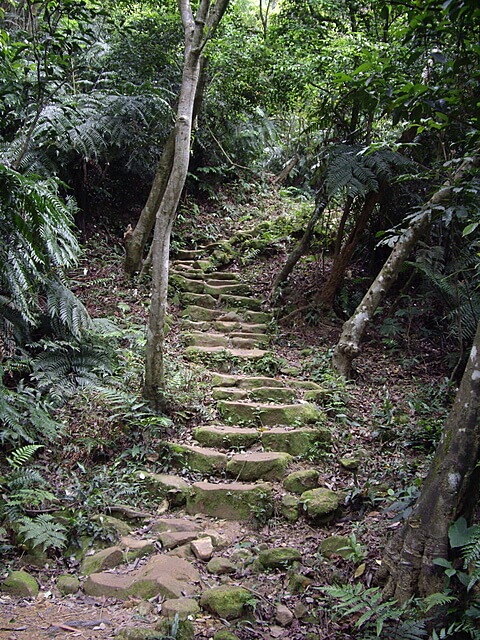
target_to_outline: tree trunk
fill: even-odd
[[[448,528],[459,516],[471,520],[479,496],[480,482],[480,470],[478,464],[480,457],[480,326],[479,322],[467,365],[451,411],[444,426],[443,433],[419,497],[411,515],[386,548],[379,577],[387,580],[384,592],[387,598],[393,597],[403,602],[414,595],[425,596],[442,590],[444,579],[443,569],[433,564],[434,558],[448,558]]]
[[[282,283],[286,281],[298,261],[305,253],[309,245],[314,232],[315,227],[318,220],[323,213],[328,203],[324,188],[322,186],[317,197],[314,211],[309,221],[303,236],[293,249],[284,266],[277,275],[272,286],[272,291],[275,292]]]
[[[428,228],[431,220],[432,210],[443,203],[452,194],[452,186],[445,186],[435,193],[420,213],[401,236],[389,257],[362,300],[351,317],[344,323],[341,335],[335,348],[332,361],[333,367],[338,373],[346,378],[350,377],[353,360],[361,353],[360,344],[368,323],[372,318],[381,301],[397,278],[403,264],[413,247]],[[478,165],[479,156],[475,156],[465,160],[458,169],[452,181],[454,183],[462,179],[467,171],[472,167]]]
[[[366,197],[363,207],[347,240],[344,246],[334,260],[330,274],[318,297],[319,305],[326,309],[331,309],[337,291],[342,283],[353,253],[366,227],[371,214],[373,210],[378,202],[380,197],[378,192],[370,192]]]
[[[218,0],[210,6],[210,0],[201,0],[196,16],[193,16],[189,0],[179,0],[180,11],[185,33],[185,44],[184,65],[176,118],[173,161],[163,195],[157,211],[152,249],[152,287],[151,302],[147,330],[144,387],[143,392],[145,397],[156,410],[165,410],[164,343],[164,334],[167,300],[170,240],[173,224],[188,170],[195,99],[200,77],[202,52],[208,38],[212,36],[227,7],[229,0]]]

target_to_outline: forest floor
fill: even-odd
[[[334,436],[330,453],[312,451],[307,462],[319,470],[324,485],[342,493],[345,503],[340,517],[320,530],[303,520],[291,525],[278,516],[256,528],[244,523],[224,523],[225,534],[231,541],[231,548],[259,549],[263,546],[291,546],[302,550],[304,573],[313,582],[305,592],[287,595],[288,574],[259,574],[246,569],[237,582],[250,588],[257,599],[251,622],[235,633],[245,640],[283,638],[299,640],[312,632],[317,639],[359,637],[352,625],[355,619],[334,618],[321,587],[328,584],[362,584],[373,587],[385,544],[399,526],[415,499],[444,419],[451,389],[445,384],[445,354],[412,324],[409,334],[383,335],[374,327],[368,333],[361,356],[355,361],[355,380],[342,384],[329,369],[330,354],[340,333],[341,321],[325,320],[310,312],[292,314],[289,323],[278,321],[270,349],[309,377],[330,389],[329,425]],[[169,466],[157,456],[161,434],[149,434],[148,426],[127,428],[109,406],[94,405],[87,391],[68,404],[61,416],[68,425],[60,443],[44,454],[41,463],[55,490],[74,492],[77,503],[104,506],[108,500],[127,503],[155,514],[156,506],[143,495],[129,489],[129,482],[139,467],[161,472]],[[162,604],[157,600],[144,605],[134,600],[124,603],[108,598],[93,598],[83,594],[61,597],[54,586],[58,573],[73,572],[79,565],[73,558],[57,557],[38,567],[19,557],[6,562],[11,567],[23,565],[38,578],[42,589],[37,600],[19,600],[0,593],[0,640],[40,640],[46,638],[112,638],[124,626],[148,627]],[[122,241],[99,232],[88,240],[83,261],[72,275],[75,291],[94,317],[110,318],[119,326],[118,370],[122,371],[124,388],[140,389],[143,335],[148,307],[148,282],[131,281],[122,274]],[[171,420],[187,439],[191,428],[207,417],[212,403],[200,369],[184,361],[176,322],[168,335],[167,364],[173,383]],[[240,272],[257,296],[270,299],[271,280],[286,257],[285,247],[273,247],[244,264],[239,262],[229,266]],[[299,264],[281,302],[294,310],[303,307],[310,291],[320,286],[324,271],[323,258],[316,256]],[[287,628],[276,623],[271,605],[279,591],[291,611],[303,607],[315,616],[307,625],[299,614]],[[318,551],[319,542],[328,535],[350,536],[350,553],[347,559],[337,556],[325,560]],[[203,613],[196,619],[196,638],[211,638],[219,623],[214,617]],[[342,456],[361,460],[354,474],[337,463]],[[83,479],[91,482],[90,490],[78,488]],[[173,301],[169,311],[174,319],[178,310]]]

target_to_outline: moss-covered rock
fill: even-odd
[[[331,434],[327,429],[321,428],[287,428],[275,427],[270,429],[263,431],[261,435],[262,444],[267,449],[287,452],[294,456],[301,456],[307,454],[313,446],[321,446],[328,450],[330,446]]]
[[[258,558],[259,562],[264,568],[271,569],[285,569],[295,563],[301,561],[302,555],[300,551],[294,548],[288,547],[282,547],[278,548],[273,548],[260,551]]]
[[[200,610],[198,603],[193,598],[179,598],[177,599],[169,599],[164,601],[162,605],[162,615],[168,618],[173,618],[177,615],[180,620],[184,620],[191,616],[196,615]]]
[[[58,577],[57,582],[57,587],[61,594],[64,595],[74,594],[77,593],[80,587],[80,582],[77,576],[68,574],[63,574]]]
[[[23,597],[34,598],[39,594],[39,586],[35,578],[27,572],[23,570],[18,571],[12,571],[4,581],[0,585],[1,590],[6,592],[11,595]]]
[[[330,536],[322,541],[319,546],[319,550],[323,556],[329,558],[335,555],[345,558],[351,553],[350,544],[349,538],[342,536]]]
[[[295,573],[291,575],[288,586],[288,592],[292,594],[299,594],[304,592],[313,582],[313,580],[299,573]]]
[[[224,557],[214,557],[207,563],[206,568],[209,573],[216,575],[220,575],[231,574],[236,572],[236,567],[234,563],[229,559]]]
[[[356,458],[341,457],[339,461],[342,467],[347,470],[352,472],[356,471],[359,467],[360,461]]]
[[[320,475],[318,471],[314,469],[298,470],[290,474],[284,479],[283,485],[286,490],[299,495],[308,490],[313,489],[318,487],[319,475]]]
[[[123,549],[119,546],[114,546],[99,551],[93,554],[85,557],[81,565],[81,573],[86,576],[108,569],[113,568],[123,563],[125,560]]]
[[[322,524],[330,521],[334,516],[339,506],[339,499],[338,494],[333,491],[326,488],[318,488],[304,492],[301,496],[301,501],[308,517],[312,521],[317,524]]]
[[[183,478],[174,475],[161,473],[157,474],[144,471],[139,471],[138,478],[144,482],[150,495],[160,498],[166,498],[172,506],[182,506],[186,501],[186,495],[189,489],[189,484]]]
[[[238,636],[227,630],[221,630],[217,632],[216,632],[214,636],[213,635],[213,640],[239,640]]]
[[[245,612],[249,602],[252,600],[252,594],[247,590],[241,587],[233,586],[221,586],[210,589],[202,594],[199,605],[223,619],[230,620],[241,617]]]
[[[283,517],[289,522],[296,522],[299,518],[299,499],[295,496],[287,494],[282,498],[281,508],[281,512]]]
[[[195,471],[209,475],[223,472],[226,468],[228,459],[226,454],[220,452],[214,449],[174,443],[168,443],[168,447],[174,455],[177,466],[186,466]]]
[[[284,475],[287,467],[293,459],[288,453],[282,452],[251,452],[243,454],[235,454],[226,466],[227,474],[239,480],[245,481],[249,481],[261,479],[266,480],[280,480]]]
[[[133,530],[133,526],[118,518],[108,515],[102,514],[98,514],[100,515],[93,516],[93,520],[100,524],[103,529],[108,533],[112,535],[117,539],[122,536],[127,535]]]
[[[273,509],[272,488],[270,484],[266,483],[253,484],[239,483],[218,484],[203,482],[193,484],[187,500],[187,512],[191,514],[203,513],[212,517],[223,518],[229,520],[248,520],[254,518],[265,520],[271,517]]]

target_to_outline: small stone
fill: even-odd
[[[83,575],[89,575],[103,571],[107,569],[113,568],[123,563],[125,558],[123,550],[118,546],[113,546],[85,557],[81,565],[81,569],[80,570]]]
[[[294,614],[295,618],[300,619],[304,618],[307,615],[308,611],[307,607],[303,604],[303,603],[299,602],[295,605],[294,610]]]
[[[282,515],[287,521],[292,522],[296,522],[299,518],[299,499],[295,496],[293,496],[288,494],[282,497],[281,510]]]
[[[358,469],[360,462],[358,459],[352,458],[343,457],[338,460],[343,468],[349,471],[355,471]]]
[[[191,621],[187,619],[178,621],[178,627],[176,621],[172,621],[168,619],[158,621],[155,626],[156,631],[155,640],[159,640],[159,631],[162,635],[161,638],[167,637],[171,638],[175,637],[175,640],[192,640],[195,635],[194,627]],[[173,625],[177,628],[175,632]]]
[[[292,623],[294,616],[293,612],[286,606],[282,604],[277,604],[275,612],[275,620],[280,626],[285,627],[289,626]]]
[[[325,558],[329,558],[335,555],[345,558],[351,553],[350,542],[349,538],[342,536],[330,536],[322,541],[319,546],[319,550]]]
[[[159,636],[158,631],[151,629],[146,629],[135,627],[131,627],[122,629],[115,637],[118,640],[158,640]]]
[[[117,539],[122,536],[129,535],[133,527],[122,520],[118,518],[108,515],[102,514],[100,515],[93,516],[93,520],[99,523],[106,532],[113,533]]]
[[[309,519],[318,524],[322,524],[330,521],[334,516],[339,506],[339,497],[335,492],[326,488],[318,488],[304,492],[300,497]]]
[[[221,630],[217,632],[216,632],[214,636],[213,635],[213,640],[239,640],[238,636],[226,630]]]
[[[261,565],[266,568],[273,569],[284,569],[292,564],[301,560],[301,553],[297,549],[288,547],[268,549],[260,552],[258,559]]]
[[[159,539],[163,547],[168,550],[188,543],[197,538],[197,532],[193,531],[167,531],[169,532],[164,532],[159,535]]]
[[[206,566],[207,571],[212,574],[216,575],[220,575],[231,574],[236,572],[236,568],[234,564],[228,559],[223,557],[215,557],[210,560]]]
[[[168,531],[192,531],[197,532],[201,530],[201,526],[197,523],[191,520],[186,519],[182,518],[160,518],[155,522],[151,528],[151,532],[156,533]]]
[[[319,473],[316,469],[307,469],[294,472],[288,475],[284,480],[283,485],[286,490],[296,494],[301,494],[308,490],[318,487]]]
[[[198,603],[194,600],[190,598],[180,598],[176,599],[170,599],[165,601],[162,605],[162,614],[168,618],[174,618],[177,614],[180,620],[185,620],[191,615],[196,615],[200,610]]]
[[[23,570],[12,571],[1,585],[1,590],[15,596],[34,598],[39,594],[39,586],[35,578],[27,572]]]
[[[295,573],[290,577],[288,588],[288,592],[291,594],[298,594],[304,591],[312,584],[313,580],[301,574]]]
[[[196,558],[202,561],[206,562],[211,559],[213,552],[213,546],[212,541],[210,537],[205,537],[191,541],[191,547],[193,552]]]
[[[77,576],[72,575],[68,574],[63,574],[58,577],[57,582],[57,587],[61,594],[64,595],[74,594],[77,593],[80,587],[80,582]]]
[[[232,586],[221,586],[212,588],[202,594],[200,602],[201,606],[222,618],[229,620],[240,617],[244,612],[248,602],[252,599],[251,593],[242,587]]]
[[[169,551],[168,551],[166,555],[185,559],[189,559],[193,558],[193,552],[190,543],[183,545],[179,546]]]

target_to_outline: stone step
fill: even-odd
[[[192,249],[188,250],[180,249],[175,252],[176,261],[193,261],[203,257],[207,253],[203,247],[199,249]]]
[[[219,483],[197,482],[192,485],[187,501],[187,513],[192,514],[202,513],[208,516],[230,520],[248,521],[256,517],[263,521],[271,517],[273,510],[272,486],[268,483],[243,483],[239,482],[225,483]]]
[[[176,273],[172,273],[169,278],[169,284],[180,291],[185,292],[201,294],[205,293],[205,284],[203,280],[190,278]]]
[[[257,402],[249,402],[229,401],[223,400],[218,402],[217,407],[223,419],[233,424],[239,424],[243,423],[252,426],[297,426],[314,423],[325,421],[325,415],[314,405],[306,402],[294,404],[280,404],[274,405]]]
[[[217,300],[212,296],[207,294],[201,293],[196,293],[184,292],[180,294],[180,301],[182,305],[187,307],[191,305],[209,308],[210,309],[214,309],[217,304]]]
[[[205,273],[201,269],[197,269],[190,265],[188,267],[184,264],[180,264],[173,266],[170,270],[170,275],[177,276],[177,275],[185,278],[194,279],[198,279],[205,280]]]
[[[215,329],[224,333],[236,333],[237,335],[241,335],[245,333],[264,334],[267,332],[267,328],[266,324],[256,323],[230,322],[226,321],[216,320],[212,323]]]
[[[242,427],[233,427],[222,425],[203,425],[195,428],[193,433],[196,440],[201,444],[207,447],[216,448],[229,449],[248,448],[255,444],[259,443],[261,438],[261,433],[258,429]]]
[[[189,304],[180,314],[181,318],[187,319],[191,321],[198,321],[209,322],[216,319],[223,315],[224,311],[195,304]]]
[[[287,403],[294,401],[296,395],[295,391],[284,387],[260,387],[249,389],[234,387],[215,387],[212,391],[212,397],[216,400],[246,400],[272,402]]]
[[[249,309],[237,309],[233,310],[222,310],[222,313],[216,318],[220,321],[228,321],[254,323],[260,323],[264,324],[268,323],[272,320],[272,316],[266,312],[256,311]]]
[[[178,467],[188,467],[190,470],[199,472],[206,475],[213,475],[225,472],[228,460],[227,455],[214,449],[201,447],[193,445],[180,444],[172,442],[164,442],[163,444],[167,446],[173,455],[173,464]]]
[[[285,387],[285,381],[281,379],[261,376],[253,376],[231,375],[214,372],[211,375],[212,386],[231,387],[238,387],[244,389],[252,389],[260,387],[267,387],[274,388]]]
[[[241,295],[237,295],[222,293],[218,299],[220,304],[225,307],[230,307],[246,309],[253,311],[260,312],[263,302],[262,300],[248,296]]]
[[[239,279],[239,274],[234,272],[216,271],[207,274],[207,277],[215,279],[219,281],[238,281]]]
[[[249,298],[250,289],[248,285],[241,283],[217,285],[213,285],[208,282],[204,282],[204,292],[217,298],[223,295],[231,296],[236,297],[245,297]],[[250,308],[256,308],[254,307],[249,307],[246,303],[240,306],[243,306]]]
[[[261,479],[271,481],[277,481],[282,479],[288,466],[293,460],[292,456],[284,452],[248,452],[234,455],[227,464],[226,470],[228,475],[242,481],[253,481]]]
[[[331,440],[331,435],[328,429],[320,427],[316,428],[301,427],[288,429],[289,428],[274,427],[267,429],[260,429],[245,427],[234,427],[222,425],[203,425],[194,429],[194,438],[204,446],[226,449],[248,448],[256,444],[261,444],[265,450],[285,452],[295,457],[305,455],[315,445],[322,444],[328,451]]]
[[[188,346],[185,350],[186,357],[193,360],[200,358],[208,359],[209,356],[217,356],[224,353],[226,359],[253,360],[253,361],[258,360],[271,352],[257,348],[247,349],[216,347]]]
[[[212,347],[228,347],[230,343],[228,337],[219,333],[213,333],[192,331],[182,334],[184,342],[189,346]]]
[[[244,334],[234,333],[229,335],[232,345],[236,348],[245,348],[243,349],[251,348],[257,346],[266,346],[269,342],[269,337],[264,334]]]

